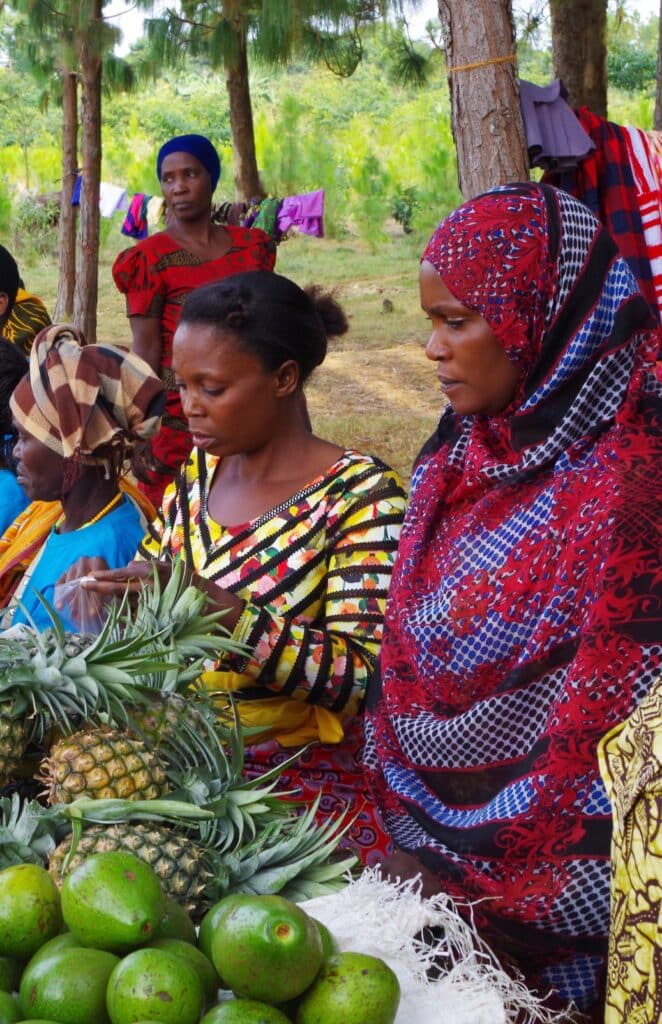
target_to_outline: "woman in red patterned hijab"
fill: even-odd
[[[601,734],[627,716],[654,682],[660,667],[659,462],[660,385],[654,374],[660,337],[654,318],[611,239],[581,202],[549,187],[529,183],[503,187],[462,205],[439,226],[424,252],[421,267],[421,301],[433,327],[427,348],[449,402],[415,469],[410,502],[389,597],[379,680],[369,697],[367,771],[387,829],[400,851],[395,867],[422,868],[426,885],[475,902],[474,920],[496,950],[539,981],[599,1020],[609,917],[609,804],[597,769],[596,746]]]

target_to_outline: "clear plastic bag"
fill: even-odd
[[[73,626],[77,632],[94,635],[100,633],[108,614],[109,604],[95,591],[87,589],[81,585],[90,576],[84,576],[62,583],[56,584],[54,592],[54,599],[55,609],[65,622]]]

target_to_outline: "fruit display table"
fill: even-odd
[[[398,976],[401,988],[401,1000],[395,1024],[439,1024],[442,1020],[462,1024],[554,1024],[567,1018],[549,1013],[525,986],[505,973],[494,956],[472,928],[459,915],[452,901],[442,894],[431,900],[420,897],[415,880],[396,885],[382,879],[377,869],[366,869],[360,877],[336,894],[306,901],[301,906],[330,929],[341,950],[353,950],[382,958]],[[419,937],[422,931],[435,939],[424,941]]]

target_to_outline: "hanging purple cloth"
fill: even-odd
[[[128,212],[120,229],[124,235],[138,239],[145,239],[148,235],[148,223],[146,215],[146,209],[147,203],[150,197],[140,193],[135,193],[130,203]]]
[[[549,170],[562,170],[573,167],[595,147],[594,142],[580,124],[576,115],[567,103],[567,93],[560,78],[545,86],[539,86],[524,80],[520,80],[520,102],[526,137],[530,166],[539,166]]]
[[[277,221],[278,230],[284,235],[291,227],[296,226],[300,232],[320,238],[324,236],[323,216],[324,212],[324,189],[286,197],[282,201],[278,214]]]

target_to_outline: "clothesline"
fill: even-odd
[[[324,189],[279,198],[269,197],[246,204],[239,218],[240,226],[258,227],[266,231],[279,243],[295,226],[299,232],[316,237],[324,237]],[[112,218],[116,212],[127,212],[120,231],[127,236],[138,239],[146,238],[151,228],[156,228],[163,217],[165,205],[162,197],[135,192],[130,199],[126,188],[102,181],[100,187],[99,209],[103,217]],[[79,205],[83,174],[78,174],[72,195],[72,205]]]

